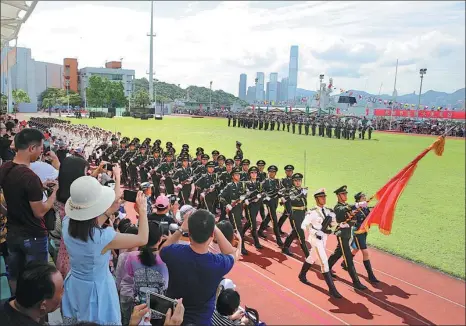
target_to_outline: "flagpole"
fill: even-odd
[[[389,130],[392,130],[392,126],[393,112],[393,105],[395,104],[397,96],[396,88],[397,76],[398,64],[398,60],[397,58],[396,68],[394,84],[394,88],[393,95],[392,93],[393,99],[391,108],[390,121]]]

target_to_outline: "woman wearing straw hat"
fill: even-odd
[[[70,187],[70,197],[67,201],[65,207],[66,216],[63,222],[63,238],[69,254],[71,268],[65,280],[64,287],[65,291],[62,301],[63,321],[67,324],[72,324],[78,321],[86,321],[101,324],[110,324],[121,325],[121,315],[119,301],[115,282],[109,268],[109,260],[112,249],[127,249],[145,245],[148,240],[148,228],[146,206],[146,198],[142,192],[138,192],[136,201],[140,213],[138,235],[116,233],[112,225],[114,217],[113,213],[118,210],[120,203],[119,187],[113,190],[109,187],[103,186],[94,177],[84,176],[75,180]]]

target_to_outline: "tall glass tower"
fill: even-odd
[[[263,101],[265,100],[264,83],[264,73],[262,72],[257,72],[257,76],[256,92],[256,101]]]
[[[299,51],[298,46],[294,45],[296,46],[291,46],[290,53],[289,69],[288,82],[288,91],[287,98],[292,101],[295,100],[296,94],[297,83],[298,69],[298,57]]]
[[[247,75],[243,73],[244,74],[240,74],[239,88],[238,97],[242,100],[246,100],[247,79]]]

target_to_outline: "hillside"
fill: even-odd
[[[156,90],[157,99],[165,102],[179,100],[184,101],[188,101],[196,102],[209,103],[210,99],[210,89],[205,87],[191,86],[185,89],[182,88],[176,85],[159,81],[153,85]],[[235,103],[242,105],[247,105],[247,102],[241,100],[233,95],[222,90],[214,90],[212,93],[212,103],[215,103],[219,105],[232,105]],[[149,88],[149,82],[145,77],[140,79],[135,79],[135,92],[138,92],[138,90],[143,89],[148,92]]]

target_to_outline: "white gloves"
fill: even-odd
[[[240,200],[243,201],[246,197],[246,195],[242,195],[241,197],[240,195]]]
[[[362,201],[364,202],[360,202],[355,204],[356,208],[366,208],[368,205],[366,201]]]
[[[228,204],[226,207],[227,212],[228,211],[231,211],[232,209],[232,205]]]
[[[270,201],[271,199],[271,198],[267,196],[265,199],[265,201]]]
[[[303,195],[307,195],[307,191],[309,191],[307,189],[303,189],[302,191]]]
[[[249,205],[249,200],[246,199],[245,202],[246,205]]]
[[[281,197],[283,198],[280,198],[281,203],[284,204],[286,202],[285,198]]]
[[[201,199],[202,198],[205,198],[206,194],[204,192],[200,194]]]
[[[261,195],[259,194],[255,197],[258,199],[262,198],[261,197]]]

